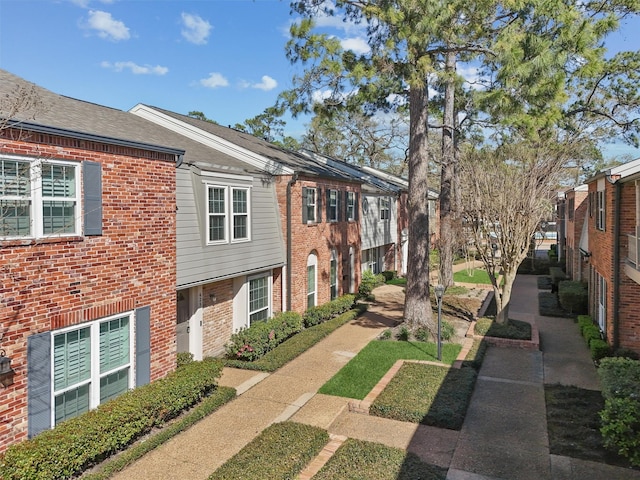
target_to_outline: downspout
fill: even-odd
[[[291,291],[292,281],[292,222],[291,218],[292,214],[292,210],[291,191],[292,187],[296,182],[298,178],[299,172],[295,171],[291,179],[287,184],[286,191],[286,231],[287,253],[287,268],[286,289],[287,287],[286,298],[287,302],[286,307],[287,311],[291,311],[292,297]]]
[[[619,347],[619,306],[620,264],[620,227],[621,205],[621,194],[622,186],[619,182],[615,182],[615,189],[614,212],[615,221],[614,228],[613,277],[614,281],[612,286],[613,292],[613,334],[612,345],[614,350]]]

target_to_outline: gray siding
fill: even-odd
[[[362,194],[363,199],[362,202],[367,201],[368,205],[368,210],[365,214],[364,207],[364,202],[361,217],[361,249],[364,250],[397,242],[397,198],[393,195],[380,195]],[[385,197],[390,199],[390,220],[381,220],[378,199],[381,197]]]
[[[274,184],[264,184],[260,175],[254,175],[251,187],[250,210],[251,240],[244,242],[207,245],[206,238],[206,187],[196,169],[191,171],[189,165],[177,169],[177,287],[207,283],[248,273],[282,266],[286,260]],[[225,185],[224,180],[210,179],[211,183]]]

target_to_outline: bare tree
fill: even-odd
[[[535,144],[529,143],[511,144],[494,149],[466,150],[461,157],[463,219],[473,233],[475,245],[492,283],[497,307],[496,321],[500,323],[508,322],[509,308],[514,280],[519,266],[525,259],[532,239],[540,221],[546,217],[551,209],[551,202],[559,177],[563,172],[564,165],[572,158],[572,145],[555,143],[551,141],[541,141]]]

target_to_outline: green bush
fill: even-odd
[[[558,287],[558,296],[561,307],[571,313],[586,313],[588,309],[588,291],[585,283],[577,281],[564,280],[559,282]]]
[[[348,294],[322,305],[309,308],[302,316],[303,323],[306,328],[313,326],[331,319],[351,309],[355,301],[355,295]]]
[[[396,278],[397,276],[397,272],[395,271],[390,270],[388,271],[383,271],[382,274],[383,277],[385,282],[388,282]]]
[[[549,275],[550,275],[554,291],[557,291],[558,286],[560,282],[566,279],[566,276],[564,272],[560,267],[555,266],[553,267],[549,267]]]
[[[596,362],[598,362],[605,357],[609,356],[611,352],[611,348],[606,341],[599,338],[595,338],[590,341],[589,346],[591,354],[592,359]]]
[[[633,465],[640,466],[640,362],[632,359],[620,357],[610,357],[602,359],[598,372],[601,380],[603,397],[605,397],[605,407],[601,414],[602,425],[601,430],[605,446],[617,452],[628,459]]]
[[[589,325],[593,325],[593,320],[591,316],[587,315],[579,315],[578,317],[577,315],[577,320],[578,326],[581,334],[582,336],[582,331],[585,326]]]
[[[586,325],[582,328],[582,334],[588,346],[590,346],[592,340],[597,339],[601,339],[601,335],[600,332],[599,327],[594,324]]]
[[[287,339],[302,330],[302,318],[298,313],[292,312],[279,312],[274,317],[262,322],[256,322],[248,328],[243,329],[232,335],[229,341],[225,347],[226,351],[227,357],[247,361],[253,361],[263,356],[268,352]]]
[[[179,368],[194,361],[194,357],[192,353],[188,352],[179,352],[181,353],[177,353],[177,368]]]
[[[223,364],[215,359],[206,359],[200,362],[192,362],[171,373],[166,377],[125,393],[117,398],[101,405],[96,409],[61,423],[51,430],[45,431],[32,439],[9,447],[0,460],[0,477],[5,480],[32,479],[60,479],[72,477],[119,451],[155,427],[160,426],[200,400],[215,389]]]
[[[360,297],[365,298],[369,297],[372,293],[373,289],[383,284],[385,280],[383,275],[379,274],[377,275],[369,270],[365,270],[362,275],[361,282],[359,286],[359,293]]]
[[[629,348],[621,347],[619,348],[618,348],[613,352],[612,356],[626,358],[634,360],[640,360],[640,355],[635,351]]]
[[[455,329],[453,325],[447,321],[446,320],[442,320],[441,325],[441,336],[442,340],[446,341],[450,341],[453,337],[455,334]]]

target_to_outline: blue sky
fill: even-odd
[[[291,78],[297,69],[286,60],[284,48],[292,20],[288,0],[135,0],[0,0],[0,67],[57,93],[124,110],[138,103],[144,103],[183,113],[196,110],[224,125],[234,125],[260,113],[274,102],[278,94],[291,86]],[[638,48],[640,41],[640,21],[635,19],[607,42],[611,50]],[[338,20],[319,19],[355,51],[365,47],[357,29]],[[289,123],[287,133],[298,137],[304,130],[304,120]],[[640,151],[623,147],[607,147],[608,155],[628,152],[638,158]]]

